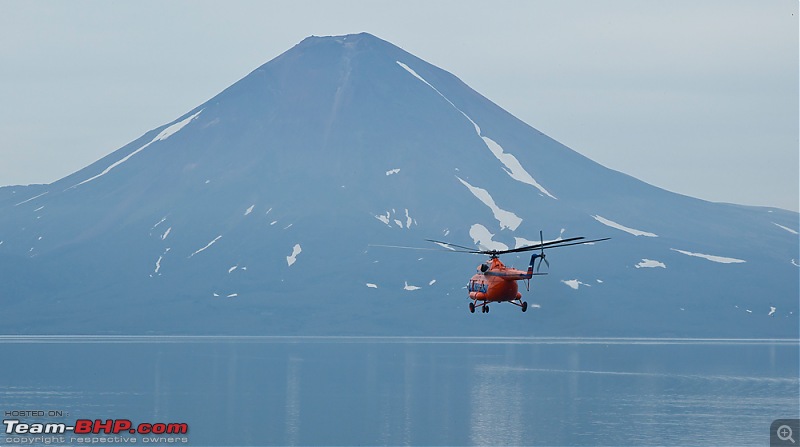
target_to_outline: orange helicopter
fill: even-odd
[[[584,237],[576,237],[552,241],[544,242],[540,230],[540,243],[507,250],[478,250],[450,243],[428,239],[427,241],[438,244],[455,252],[490,255],[490,260],[478,266],[478,271],[470,280],[467,286],[470,300],[469,309],[472,314],[478,306],[484,314],[489,312],[488,302],[509,302],[521,308],[522,312],[526,312],[528,307],[527,302],[522,300],[522,296],[518,289],[517,281],[526,280],[526,290],[530,290],[530,279],[536,275],[547,275],[539,272],[542,262],[550,267],[543,249],[593,243],[611,239],[607,238],[586,241]],[[499,259],[500,254],[525,252],[539,250],[539,253],[534,253],[531,257],[527,271],[506,267]],[[534,274],[534,265],[537,257],[539,261]]]

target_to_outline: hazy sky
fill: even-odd
[[[197,106],[309,35],[336,35],[368,31],[456,75],[466,83],[525,122],[600,163],[666,189],[708,200],[798,209],[799,163],[798,1],[716,1],[346,1],[0,1],[0,185],[52,182],[82,167]]]

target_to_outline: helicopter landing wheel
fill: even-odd
[[[475,311],[475,307],[474,303],[470,302],[469,305],[469,309],[471,313],[474,313]]]
[[[523,313],[527,311],[528,303],[526,302],[522,302],[521,308]]]
[[[485,313],[489,313],[489,306],[485,304],[483,307]]]

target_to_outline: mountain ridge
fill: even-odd
[[[198,333],[382,334],[511,334],[790,336],[797,335],[797,243],[797,213],[707,202],[666,191],[595,163],[507,113],[454,76],[370,34],[307,38],[176,120],[152,130],[83,169],[45,186],[0,188],[0,262],[14,272],[1,299],[10,311],[3,332]],[[534,283],[529,301],[541,307],[523,317],[498,305],[489,320],[467,314],[464,284],[480,259],[439,252],[378,249],[373,244],[417,246],[425,239],[445,239],[463,245],[517,245],[537,238],[541,229],[547,238],[581,235],[615,238],[599,245],[553,251],[551,274]],[[520,265],[528,261],[513,256],[503,261]]]

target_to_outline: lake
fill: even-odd
[[[244,337],[0,336],[0,409],[5,419],[30,424],[62,423],[71,426],[79,419],[127,420],[137,424],[187,424],[188,434],[132,435],[126,430],[116,438],[93,445],[141,444],[211,446],[319,445],[769,445],[769,426],[774,419],[800,417],[800,347],[797,340],[502,338]],[[105,434],[79,436],[69,431],[61,441],[17,432],[0,439],[2,445],[82,445],[88,438],[113,437]]]

